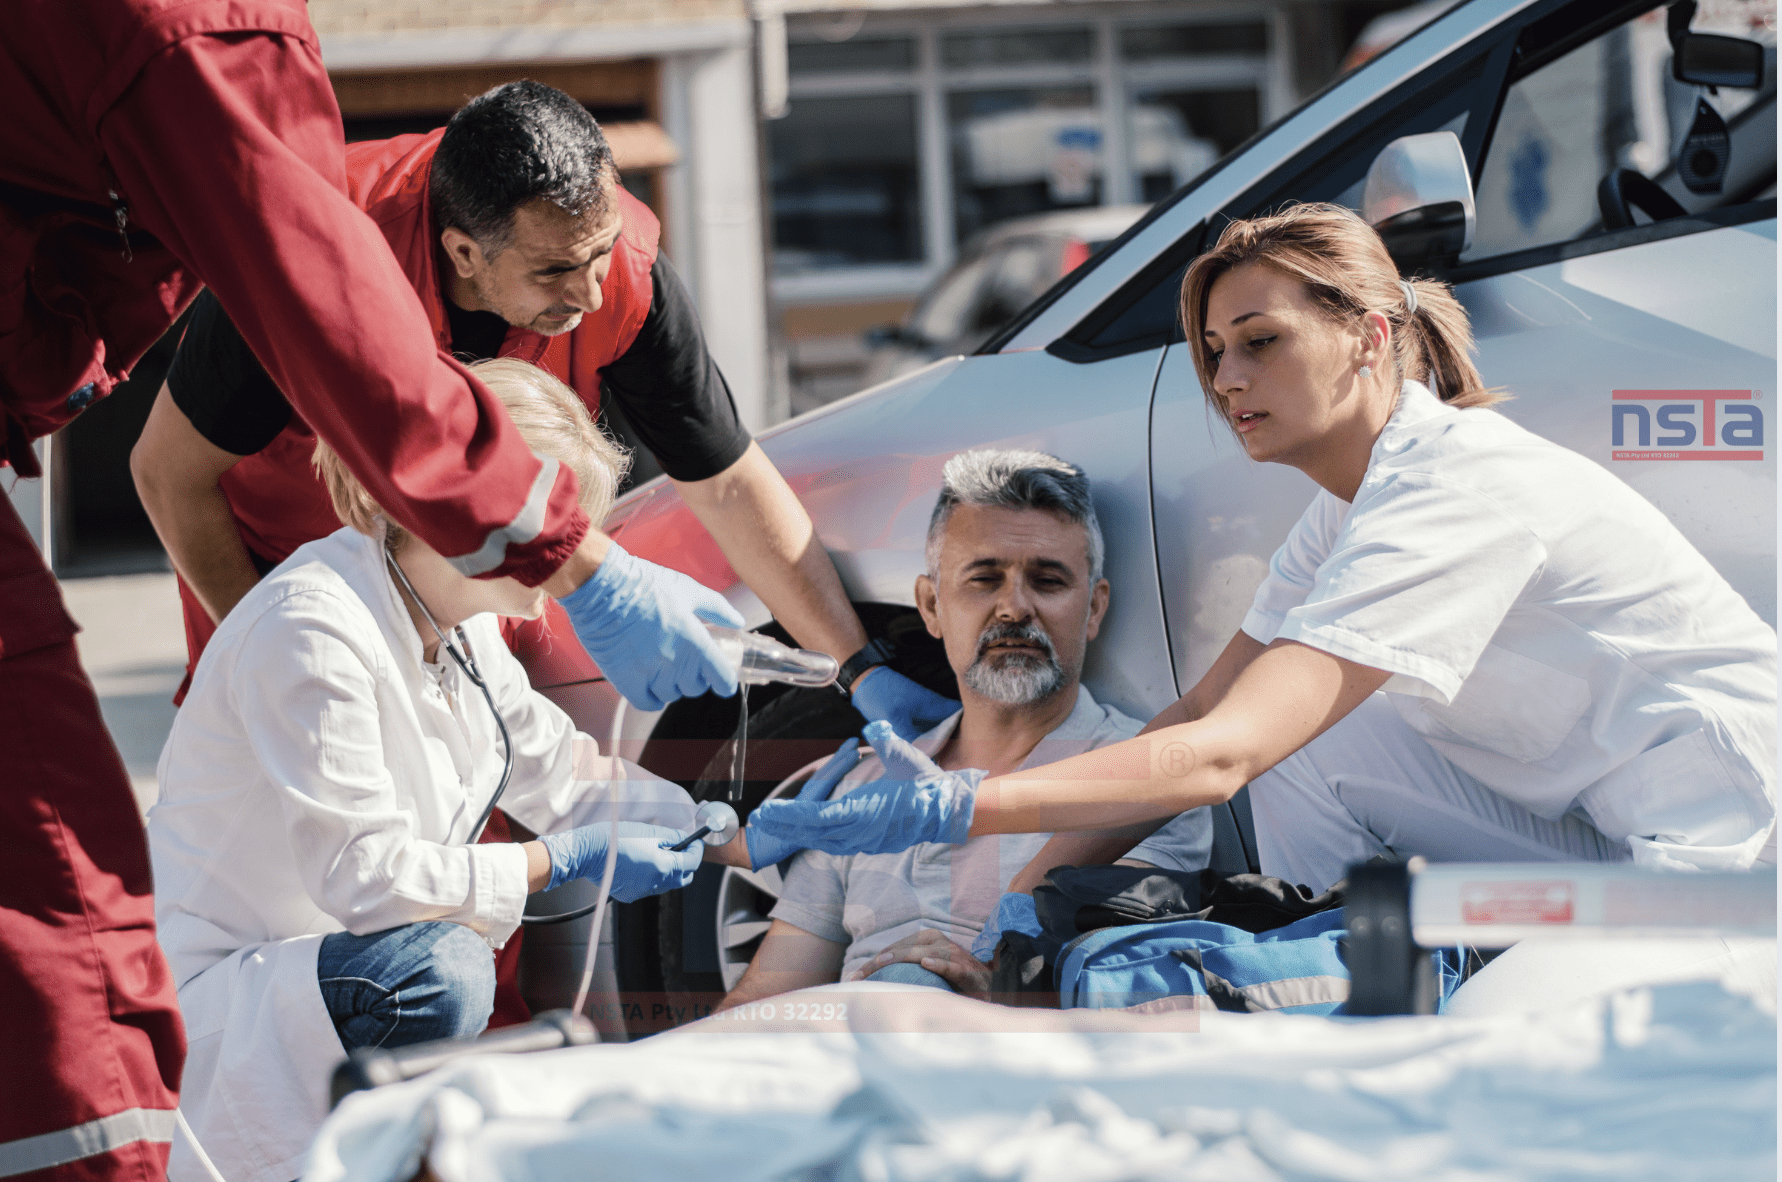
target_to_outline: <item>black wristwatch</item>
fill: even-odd
[[[859,677],[872,667],[889,664],[893,656],[893,646],[885,639],[874,639],[842,663],[835,682],[836,688],[845,696],[851,696],[851,687]]]

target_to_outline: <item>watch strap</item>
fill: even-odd
[[[841,664],[835,684],[844,695],[850,694],[854,682],[869,669],[876,666],[889,664],[893,658],[894,648],[889,642],[881,638],[875,638]]]

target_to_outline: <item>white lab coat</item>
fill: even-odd
[[[1382,688],[1400,716],[1451,764],[1539,817],[1556,820],[1575,808],[1643,865],[1734,870],[1774,859],[1777,694],[1776,635],[1662,513],[1602,467],[1485,409],[1454,410],[1417,382],[1406,382],[1352,504],[1321,491],[1276,555],[1242,628],[1258,642],[1288,638],[1392,674]]]
[[[462,922],[498,949],[517,927],[527,896],[525,855],[517,844],[465,845],[499,779],[502,761],[499,736],[483,696],[442,651],[431,667],[384,564],[380,542],[345,529],[303,547],[251,591],[224,620],[203,655],[159,763],[160,799],[148,815],[159,935],[176,980],[189,1043],[181,1107],[228,1182],[286,1182],[300,1173],[308,1142],[327,1111],[327,1080],[344,1054],[321,998],[315,965],[322,937],[345,929],[361,935],[427,919]],[[463,629],[510,731],[516,765],[501,808],[540,834],[608,818],[607,786],[616,779],[620,817],[691,829],[694,804],[682,789],[598,750],[555,705],[530,688],[523,670],[502,642],[495,616],[467,620]],[[175,1180],[203,1176],[178,1137],[169,1172]]]

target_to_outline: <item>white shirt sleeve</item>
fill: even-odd
[[[491,620],[490,627],[473,630],[477,661],[483,670],[515,746],[515,767],[500,809],[539,835],[614,819],[608,801],[616,797],[618,820],[647,822],[690,832],[694,827],[695,802],[683,788],[623,759],[603,754],[596,739],[578,732],[572,719],[561,708],[531,687],[521,663],[501,641]]]
[[[399,796],[386,764],[379,719],[378,685],[392,675],[374,648],[351,625],[364,606],[321,590],[295,593],[247,630],[235,663],[234,696],[251,748],[282,810],[299,876],[317,906],[356,935],[416,922],[441,919],[463,924],[499,947],[517,927],[527,893],[526,858],[516,844],[448,846],[418,838],[414,813]]]
[[[1271,558],[1269,569],[1241,626],[1241,630],[1261,643],[1267,644],[1275,639],[1289,611],[1303,603],[1314,584],[1316,573],[1330,552],[1349,507],[1329,492],[1321,490],[1308,506],[1286,540]]]
[[[1486,494],[1427,473],[1403,473],[1363,493],[1343,521],[1302,602],[1286,611],[1276,635],[1391,674],[1384,690],[1451,702],[1512,607],[1544,567],[1546,548],[1531,530]],[[1290,553],[1284,570],[1297,574],[1296,556]]]

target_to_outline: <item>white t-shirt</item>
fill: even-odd
[[[936,929],[968,951],[1009,882],[1041,851],[1051,833],[983,835],[960,845],[923,843],[897,853],[836,856],[809,849],[799,854],[788,868],[781,899],[770,914],[825,939],[846,944],[842,980],[898,941],[923,929]],[[1021,767],[1039,767],[1135,736],[1143,724],[1097,701],[1081,685],[1073,712],[1036,745]],[[1128,855],[1172,870],[1198,870],[1207,864],[1212,838],[1211,819],[1205,807],[1180,814]],[[834,798],[882,775],[878,758],[870,755],[837,785]],[[948,742],[962,715],[956,713],[913,743],[931,756]]]
[[[1404,719],[1457,767],[1537,814],[1554,820],[1577,805],[1604,834],[1629,841],[1636,863],[1742,869],[1759,856],[1774,829],[1777,637],[1661,512],[1606,470],[1486,409],[1451,409],[1420,384],[1407,381],[1352,504],[1321,491],[1274,556],[1242,629],[1260,643],[1287,638],[1391,674],[1383,688]]]

